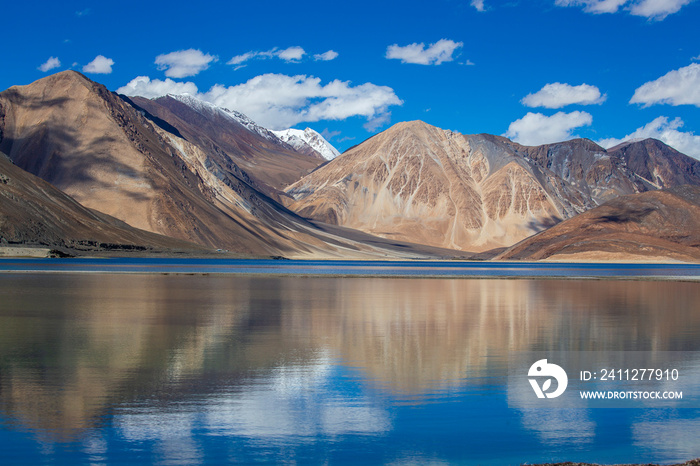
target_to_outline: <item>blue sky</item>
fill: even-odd
[[[540,0],[524,1],[434,0],[430,2],[399,2],[376,0],[347,2],[118,2],[7,2],[3,7],[3,33],[5,40],[0,77],[0,89],[27,83],[61,70],[74,69],[116,91],[151,96],[167,92],[197,92],[200,97],[244,113],[271,129],[313,127],[342,151],[399,121],[420,119],[434,125],[468,134],[482,132],[507,136],[526,144],[553,142],[580,135],[609,145],[626,137],[656,137],[700,159],[700,0]]]

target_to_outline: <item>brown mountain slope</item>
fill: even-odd
[[[66,71],[45,78],[26,86],[16,86],[0,93],[0,147],[18,166],[50,182],[86,207],[104,212],[141,229],[197,243],[208,247],[258,255],[282,255],[290,257],[422,257],[426,252],[414,246],[350,239],[340,231],[320,228],[295,214],[250,185],[241,174],[229,169],[224,158],[219,159],[183,138],[170,126],[161,122],[170,132],[154,124],[130,104],[104,87],[73,71]]]
[[[208,249],[195,244],[136,229],[114,218],[96,211],[85,208],[73,199],[46,182],[14,165],[4,154],[0,153],[0,245],[37,245],[74,251],[150,251],[179,250],[194,253],[205,253]]]
[[[230,204],[225,210],[214,204],[214,193],[197,172],[155,129],[152,124],[128,104],[102,86],[73,71],[67,71],[48,77],[26,86],[16,86],[0,93],[3,118],[3,136],[0,147],[17,165],[51,183],[87,207],[99,210],[126,222],[135,227],[213,247],[255,254],[276,254],[297,249],[294,239],[278,234],[253,214],[254,206],[267,203],[264,197],[239,182],[234,187],[240,205],[250,206],[248,210]]]
[[[609,153],[615,155],[625,162],[628,167],[642,179],[657,188],[666,188],[685,184],[700,185],[700,161],[689,157],[679,152],[656,139],[646,139],[639,141],[626,142],[608,150]]]
[[[630,259],[672,259],[700,262],[700,187],[686,185],[670,189],[623,196],[559,224],[517,244],[500,255],[497,259],[512,260],[531,260],[554,259],[562,260],[595,259],[621,260]]]
[[[353,148],[286,189],[296,201],[289,206],[301,215],[387,237],[457,249],[482,251],[511,245],[560,221],[574,216],[620,195],[636,193],[658,188],[632,171],[625,160],[588,140],[580,139],[535,147],[522,146],[502,137],[484,134],[466,135],[440,129],[421,122],[400,123]],[[677,153],[692,165],[692,159]],[[660,158],[668,152],[661,149]]]
[[[550,172],[514,153],[506,139],[488,135],[466,136],[437,128],[421,122],[410,122],[399,124],[353,148],[288,188],[286,192],[297,200],[290,207],[301,215],[358,229],[382,236],[445,247],[467,250],[483,250],[510,245],[561,220],[595,205],[591,200],[558,179]]]
[[[301,178],[326,160],[316,153],[310,154],[301,154],[279,139],[271,132],[256,125],[246,117],[238,113],[221,109],[190,96],[168,96],[152,99],[137,97],[128,98],[136,107],[176,128],[183,138],[196,145],[208,154],[210,159],[227,170],[236,174],[254,188],[279,201],[279,196],[284,188]]]

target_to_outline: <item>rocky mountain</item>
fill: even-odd
[[[611,155],[619,157],[641,180],[658,189],[689,184],[696,185],[700,184],[700,161],[691,158],[655,139],[644,139],[623,143],[608,150]]]
[[[304,130],[290,129],[279,131],[272,131],[279,139],[293,147],[296,151],[311,155],[315,153],[327,160],[332,160],[341,153],[333,146],[320,134],[314,130],[308,127]]]
[[[673,259],[696,262],[700,260],[700,187],[685,185],[673,188],[618,197],[596,208],[561,223],[513,246],[500,255],[498,259],[513,260],[630,260]]]
[[[278,201],[284,188],[310,172],[325,160],[316,152],[301,153],[282,141],[272,132],[256,124],[246,116],[237,112],[221,108],[188,95],[169,95],[154,99],[148,99],[141,97],[131,97],[126,99],[156,124],[160,124],[168,131],[174,133],[203,150],[211,161],[226,170],[233,173],[253,188]]]
[[[209,135],[192,132],[173,118],[168,122],[73,71],[64,71],[25,86],[15,86],[0,93],[0,147],[16,165],[52,184],[88,209],[98,210],[140,229],[213,248],[254,255],[300,257],[451,257],[455,252],[414,245],[400,244],[352,231],[315,225],[287,209],[264,191],[284,186],[286,178],[296,179],[303,161],[311,168],[323,161],[299,154],[266,130],[259,132],[245,126],[237,114],[239,139],[233,138],[231,145],[250,146],[248,163],[267,168],[249,175],[236,161],[246,160],[242,155],[230,156]],[[168,98],[167,103],[192,108],[175,99]],[[264,153],[267,146],[273,153]]]
[[[114,218],[100,212],[86,208],[64,193],[46,182],[14,165],[5,154],[0,153],[0,246],[24,245],[49,247],[67,252],[124,251],[161,252],[174,250],[195,253],[208,253],[208,249],[196,244],[136,229]]]
[[[565,219],[573,217],[617,196],[657,189],[657,183],[634,171],[633,157],[621,157],[621,149],[608,151],[588,140],[580,139],[535,147],[522,146],[502,137],[489,135],[464,135],[416,121],[398,124],[355,147],[290,186],[286,191],[295,201],[289,206],[303,216],[364,231],[389,238],[463,250],[480,251],[510,246]],[[644,159],[653,167],[665,165],[669,170],[664,179],[675,186],[680,181],[700,184],[698,162],[672,150],[659,142],[658,151]],[[683,159],[685,177],[673,177],[673,156]]]

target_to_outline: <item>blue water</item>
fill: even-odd
[[[0,259],[0,271],[86,272],[196,273],[228,273],[251,274],[302,275],[386,276],[391,277],[414,276],[461,277],[549,277],[594,278],[612,277],[623,278],[646,277],[700,279],[700,264],[621,264],[599,263],[545,263],[499,262],[423,261],[340,261],[284,260],[251,260],[148,258],[72,259]]]
[[[593,409],[585,405],[533,410],[531,400],[520,400],[508,377],[515,354],[557,355],[559,351],[642,352],[681,354],[690,366],[700,364],[700,285],[694,281],[656,280],[576,280],[602,273],[624,278],[626,273],[692,277],[693,266],[544,266],[552,270],[566,270],[568,280],[469,278],[468,274],[507,269],[523,274],[542,273],[537,266],[429,263],[428,270],[463,278],[342,278],[320,275],[344,273],[364,275],[371,271],[400,275],[421,269],[417,263],[341,263],[333,270],[327,262],[120,260],[2,261],[3,270],[34,266],[44,272],[0,273],[0,445],[3,464],[112,464],[331,463],[346,464],[429,463],[502,465],[557,461],[608,463],[655,462],[668,464],[700,457],[700,409],[670,407]],[[126,269],[177,274],[82,273],[88,271],[122,272]],[[274,270],[277,276],[255,275],[263,270]]]

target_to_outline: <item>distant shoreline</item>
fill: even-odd
[[[193,275],[205,276],[211,275],[259,277],[342,278],[449,279],[515,279],[544,280],[548,279],[684,281],[693,282],[700,281],[700,264],[672,263],[592,263],[536,262],[460,261],[439,260],[431,261],[288,260],[197,257],[119,258],[82,258],[60,259],[32,258],[2,258],[0,260],[0,273],[7,274],[67,273],[80,274],[112,274]]]

